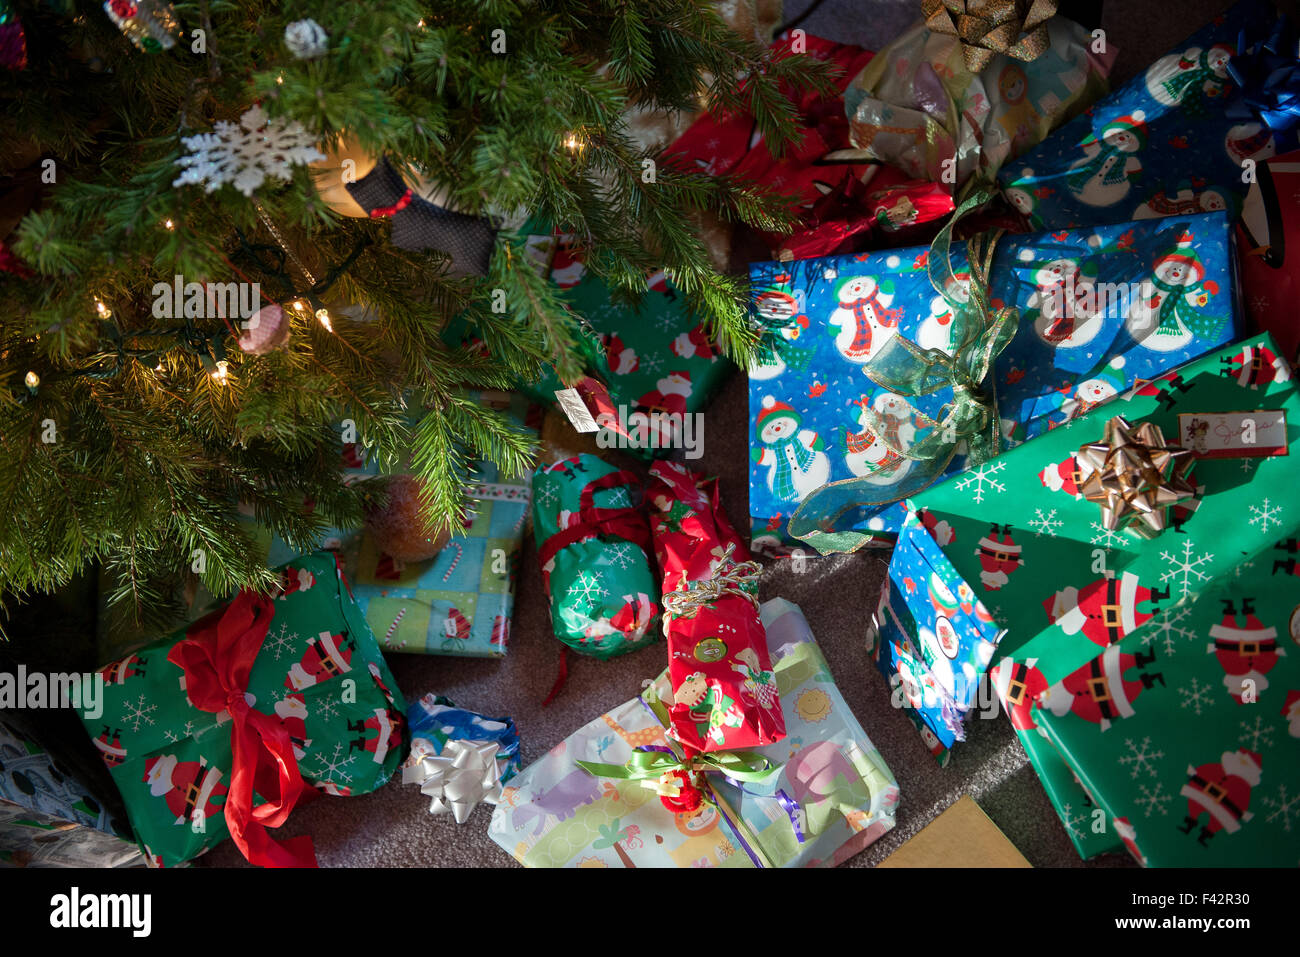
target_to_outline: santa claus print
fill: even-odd
[[[657,412],[674,413],[679,415],[687,413],[687,402],[693,390],[690,374],[686,371],[674,371],[657,381],[656,388],[640,397],[637,403],[638,407],[648,412]]]
[[[864,364],[870,361],[896,332],[903,310],[888,308],[894,299],[894,282],[888,279],[882,281],[870,276],[846,278],[836,288],[838,304],[829,317],[827,324],[834,331],[836,348],[844,358],[853,363]]]
[[[1156,661],[1154,650],[1139,651],[1135,654],[1122,654],[1118,645],[1112,645],[1091,661],[1050,687],[1038,703],[1059,717],[1069,713],[1099,726],[1101,731],[1107,731],[1114,720],[1131,717],[1135,714],[1134,702],[1142,692],[1151,688],[1157,683],[1164,687],[1164,679],[1161,674],[1144,670]]]
[[[295,691],[299,691],[351,671],[350,659],[356,646],[351,636],[333,635],[328,632],[321,632],[317,637],[310,640],[300,661],[293,664],[286,677],[285,685]]]
[[[614,375],[627,375],[636,371],[639,366],[639,359],[635,351],[631,348],[626,346],[617,334],[611,334],[603,337],[607,364]]]
[[[175,755],[164,755],[146,759],[143,781],[149,785],[151,795],[163,798],[178,825],[220,814],[222,805],[215,802],[226,794],[228,789],[221,781],[221,771],[211,766],[201,757],[196,761],[180,762]]]
[[[1135,861],[1143,867],[1147,866],[1147,860],[1137,843],[1137,834],[1135,829],[1126,817],[1114,818],[1113,823],[1117,834],[1123,844]]]
[[[301,591],[306,591],[313,587],[315,583],[314,575],[306,568],[290,566],[284,569],[281,573],[279,583],[279,591],[277,598],[284,599],[291,595]]]
[[[1300,690],[1289,690],[1280,715],[1286,719],[1288,735],[1294,738],[1300,738]]]
[[[1025,731],[1038,729],[1032,713],[1032,707],[1040,695],[1049,689],[1048,682],[1036,665],[1038,658],[1019,661],[1008,658],[1001,662],[990,671],[990,681],[1014,728]]]
[[[99,736],[94,739],[93,744],[99,752],[106,766],[111,769],[124,762],[128,756],[126,748],[121,743],[121,730],[105,726]]]
[[[303,694],[290,694],[275,703],[274,711],[276,715],[289,737],[295,758],[300,761],[304,758],[307,748],[311,743],[311,739],[306,738],[306,721],[308,714]]]
[[[1073,453],[1064,460],[1048,466],[1038,473],[1042,485],[1050,490],[1064,492],[1075,498],[1081,497],[1080,488],[1090,473],[1091,468],[1079,462]]]
[[[1178,828],[1182,833],[1190,835],[1202,817],[1206,818],[1197,835],[1198,844],[1208,847],[1209,839],[1221,831],[1233,834],[1254,817],[1248,809],[1252,791],[1261,781],[1262,759],[1257,753],[1242,748],[1233,752],[1223,752],[1220,762],[1187,768],[1188,782],[1180,789],[1180,795],[1188,800],[1188,810],[1183,822]]]
[[[1212,641],[1207,647],[1207,653],[1214,654],[1225,674],[1223,680],[1229,694],[1240,704],[1255,700],[1268,686],[1267,674],[1285,654],[1285,648],[1278,643],[1276,628],[1264,625],[1254,612],[1253,599],[1245,598],[1239,600],[1223,599],[1224,614],[1221,622],[1212,626],[1209,631]]]
[[[929,510],[922,508],[917,511],[916,515],[922,525],[938,545],[945,546],[952,543],[955,539],[955,532],[948,521],[940,519]]]
[[[670,348],[674,354],[684,359],[691,358],[699,358],[715,362],[718,354],[717,349],[709,340],[702,326],[698,325],[687,332],[679,334],[673,341]]]
[[[1230,357],[1221,359],[1220,374],[1227,378],[1235,380],[1239,386],[1253,390],[1265,387],[1274,382],[1282,383],[1289,381],[1291,374],[1288,364],[1269,348],[1261,345],[1246,345],[1241,351]]]
[[[131,678],[137,676],[146,676],[147,671],[145,660],[136,655],[130,655],[121,660],[113,663],[101,669],[98,673],[107,684],[121,685]]]
[[[1106,647],[1117,642],[1153,617],[1159,610],[1159,602],[1169,598],[1169,589],[1152,589],[1141,585],[1136,575],[1126,571],[1117,579],[1112,573],[1080,589],[1068,587],[1043,603],[1050,622],[1056,623],[1068,635],[1081,634],[1099,646]]]
[[[349,751],[362,751],[371,754],[374,763],[383,764],[390,752],[401,746],[403,721],[401,715],[388,709],[376,708],[366,720],[348,720],[347,725],[348,730],[358,736],[350,742]]]
[[[1023,565],[1021,548],[1011,537],[1011,525],[1000,525],[994,524],[986,535],[980,539],[975,553],[979,558],[981,568],[980,577],[985,589],[991,591],[999,590],[1007,584],[1010,574]]]
[[[1191,383],[1186,382],[1177,372],[1169,372],[1150,380],[1140,380],[1124,395],[1124,401],[1131,401],[1135,396],[1154,397],[1166,412],[1177,407],[1178,400],[1174,393],[1185,394],[1191,387]]]

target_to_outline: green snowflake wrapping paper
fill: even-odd
[[[1084,856],[1117,847],[1117,835],[1080,826],[1092,809],[1087,792],[1078,785],[1036,723],[1031,706],[1051,685],[1090,663],[1101,651],[1149,628],[1249,562],[1262,560],[1273,550],[1294,474],[1289,451],[1300,425],[1300,403],[1288,369],[1266,334],[1229,346],[1136,387],[1111,405],[1092,411],[977,468],[915,495],[900,547],[909,543],[950,594],[966,588],[975,600],[972,615],[959,606],[925,601],[913,575],[915,600],[908,600],[923,644],[935,648],[928,673],[940,675],[978,659],[981,644],[996,646],[992,682],[1080,851]],[[1084,477],[1075,457],[1081,446],[1102,441],[1106,423],[1115,415],[1158,426],[1171,444],[1181,440],[1199,451],[1190,477],[1196,496],[1173,507],[1168,527],[1150,539],[1105,527],[1099,506],[1078,492]],[[1223,445],[1246,412],[1258,427],[1256,457],[1238,457],[1242,448]],[[969,694],[963,699],[940,696],[951,727],[958,727],[975,703]]]
[[[544,232],[544,224],[532,222],[525,226],[527,255],[542,268],[547,268],[570,308],[585,320],[585,336],[578,341],[587,361],[588,372],[609,394],[600,398],[592,412],[605,434],[599,439],[643,457],[658,457],[686,442],[687,448],[703,439],[697,428],[685,433],[686,424],[678,417],[701,411],[736,366],[722,355],[705,332],[702,319],[691,311],[661,269],[646,277],[646,289],[639,303],[631,306],[614,301],[606,284],[587,269],[571,235]],[[523,388],[529,395],[554,407],[556,391],[566,387],[548,367],[542,379]],[[642,426],[636,412],[649,418]]]
[[[245,761],[257,760],[255,808],[271,797],[277,777],[261,742],[279,742],[279,757],[298,768],[304,783],[336,796],[366,793],[386,783],[402,759],[405,704],[375,640],[331,553],[318,552],[282,567],[279,593],[273,598],[243,593],[229,605],[101,670],[105,680],[101,717],[81,717],[121,793],[140,844],[151,861],[167,867],[191,859],[223,840],[242,773],[233,764],[232,737],[244,733]],[[250,826],[246,834],[254,862],[284,862],[273,841]],[[312,859],[309,842],[293,837],[288,857]],[[242,713],[232,717],[232,703]]]
[[[655,625],[659,618],[659,590],[650,557],[650,532],[646,516],[638,509],[639,481],[633,473],[617,470],[596,456],[583,454],[538,468],[533,477],[533,514],[539,561],[548,593],[553,630],[557,638],[575,650],[603,660],[641,648],[656,639]]]
[[[1105,817],[1113,832],[1140,863],[1150,866],[1295,866],[1300,863],[1300,648],[1300,589],[1293,588],[1300,542],[1300,513],[1284,518],[1289,509],[1270,502],[1257,513],[1278,537],[1192,602],[1165,613],[1042,691],[1032,709],[1035,721]],[[1067,823],[1068,827],[1091,829],[1096,817]]]

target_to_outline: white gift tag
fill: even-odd
[[[569,388],[555,391],[556,398],[563,412],[577,431],[582,433],[598,431],[599,427],[585,405],[576,389]]]

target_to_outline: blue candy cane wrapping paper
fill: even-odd
[[[949,388],[917,399],[885,391],[869,378],[872,360],[891,337],[901,336],[926,349],[951,348],[952,301],[963,302],[970,278],[962,244],[954,244],[953,281],[941,296],[929,281],[929,248],[915,248],[751,266],[752,313],[774,343],[774,356],[749,368],[751,523],[767,542],[785,541],[789,516],[811,492],[827,484],[861,477],[883,496],[906,477],[913,464],[895,454],[867,428],[861,410],[869,406],[889,427],[888,438],[904,449],[919,441],[952,394]],[[990,299],[1020,309],[1019,331],[998,357],[986,388],[995,393],[1006,447],[1051,429],[1236,337],[1240,318],[1232,227],[1222,212],[1002,238],[996,249],[990,279]],[[899,503],[885,503],[838,516],[838,524],[891,541],[907,513]],[[945,474],[961,472],[968,463],[958,454]]]
[[[1115,222],[1226,209],[1236,212],[1251,183],[1242,171],[1245,161],[1259,162],[1296,148],[1300,106],[1278,107],[1300,92],[1294,28],[1276,33],[1279,14],[1269,0],[1244,0],[1158,59],[1139,75],[1002,169],[998,178],[1008,199],[1038,228],[1064,228],[1086,223]]]
[[[800,609],[781,598],[764,603],[761,612],[778,681],[788,737],[779,743],[752,750],[782,768],[776,780],[742,790],[711,773],[710,782],[726,803],[725,809],[706,802],[694,812],[673,813],[641,782],[596,777],[576,764],[578,760],[615,764],[626,762],[637,747],[666,747],[663,724],[652,709],[671,693],[664,673],[641,697],[628,701],[575,732],[511,781],[494,813],[488,834],[526,867],[750,867],[765,859],[770,866],[836,866],[893,828],[898,791],[894,778],[836,687]],[[799,805],[795,815],[804,839],[800,842],[778,792]]]

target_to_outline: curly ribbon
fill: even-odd
[[[827,484],[805,497],[790,519],[789,532],[824,553],[857,551],[873,538],[869,533],[835,528],[844,515],[862,508],[893,503],[916,493],[940,479],[964,443],[970,466],[981,464],[999,453],[1001,435],[999,417],[991,382],[985,385],[994,360],[1015,336],[1019,319],[1018,308],[995,305],[989,300],[989,284],[995,248],[1004,230],[994,230],[967,241],[969,265],[969,301],[963,302],[952,293],[959,285],[950,259],[953,226],[971,211],[985,204],[991,195],[984,189],[966,199],[933,241],[928,258],[929,281],[953,311],[951,353],[938,349],[923,349],[901,336],[892,336],[863,371],[884,390],[913,398],[951,388],[954,399],[943,407],[937,419],[917,413],[917,421],[925,435],[906,450],[889,437],[888,425],[871,408],[863,408],[863,425],[886,446],[888,460],[913,462],[909,473],[897,483],[883,486],[871,482],[872,474]]]
[[[1100,505],[1103,525],[1108,530],[1127,528],[1143,537],[1152,538],[1165,528],[1167,508],[1196,496],[1196,488],[1187,478],[1195,464],[1189,449],[1166,443],[1162,430],[1151,422],[1142,422],[1135,428],[1120,415],[1107,420],[1102,441],[1082,446],[1076,454],[1076,461],[1086,477],[1078,489],[1087,500]]]
[[[755,561],[735,562],[732,558],[736,545],[730,542],[714,568],[711,578],[688,581],[683,570],[679,589],[662,596],[664,637],[669,637],[671,619],[694,618],[700,609],[712,606],[724,596],[733,595],[747,599],[758,613],[757,580],[763,567]]]
[[[623,486],[640,484],[636,474],[626,470],[621,470],[593,480],[584,487],[581,494],[578,521],[569,527],[560,529],[545,540],[538,549],[539,563],[544,569],[561,550],[571,545],[597,537],[610,537],[619,538],[635,543],[648,553],[651,549],[648,525],[635,507],[597,507],[594,503],[594,492]],[[549,572],[543,572],[549,590]]]
[[[955,37],[959,42],[967,69],[972,73],[978,73],[986,67],[996,54],[1004,54],[1026,62],[1035,60],[1047,50],[1050,44],[1046,23],[1057,11],[1057,0],[932,0],[922,0],[922,12],[927,28],[933,32]]]
[[[231,741],[232,748],[231,781],[223,812],[233,842],[252,864],[271,867],[317,867],[312,840],[306,836],[277,841],[268,836],[267,829],[281,826],[308,788],[301,776],[289,734],[278,720],[251,708],[245,696],[251,670],[267,633],[275,609],[271,599],[245,590],[224,610],[199,620],[170,651],[166,659],[184,670],[186,694],[195,708],[217,714],[228,710],[232,718]],[[266,800],[261,806],[253,807],[254,790]]]
[[[1285,16],[1279,16],[1268,38],[1252,51],[1245,28],[1239,33],[1237,52],[1227,63],[1228,75],[1238,89],[1225,111],[1226,118],[1237,121],[1260,120],[1274,133],[1284,131],[1300,122],[1300,39],[1295,28]]]

